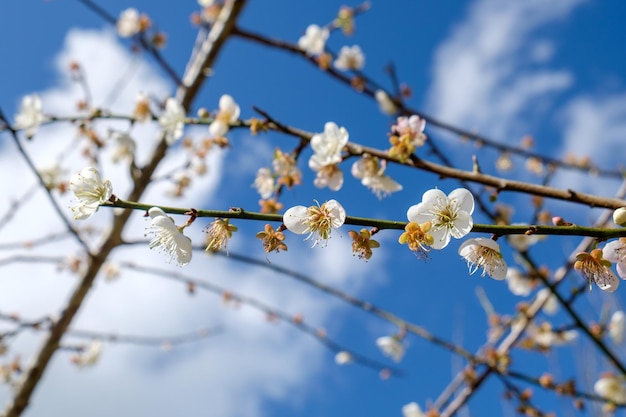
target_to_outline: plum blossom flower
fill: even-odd
[[[76,365],[81,368],[95,365],[99,359],[101,355],[102,349],[102,342],[96,339],[91,342],[87,349],[80,353],[71,357],[71,361]]]
[[[285,237],[283,233],[279,230],[275,230],[270,224],[265,224],[264,231],[256,233],[256,238],[261,239],[266,255],[273,251],[280,252],[280,250],[287,251],[288,249],[287,245],[284,242]]]
[[[500,252],[500,248],[497,242],[491,239],[485,238],[473,238],[465,241],[459,248],[458,253],[467,260],[470,274],[472,274],[482,267],[483,268],[482,277],[486,273],[491,277],[497,280],[503,280],[506,276],[507,270],[507,266]]]
[[[603,258],[603,251],[599,249],[594,249],[589,253],[581,252],[576,255],[576,261],[574,264],[574,268],[580,271],[587,280],[591,289],[592,282],[595,282],[601,290],[608,292],[614,292],[618,287],[620,282],[610,269],[611,262]]]
[[[230,219],[217,219],[203,229],[207,234],[207,246],[205,251],[210,252],[216,252],[227,249],[228,242],[232,236],[232,233],[237,231],[239,229],[234,225],[230,224]]]
[[[46,119],[42,112],[42,103],[40,97],[35,94],[24,96],[22,99],[19,113],[15,115],[15,122],[14,129],[25,129],[26,137],[31,138],[35,134],[40,124],[44,122]]]
[[[260,168],[257,172],[257,174],[253,185],[257,191],[263,199],[267,199],[273,195],[275,188],[275,181],[274,177],[271,172],[269,168]]]
[[[324,52],[325,44],[330,34],[329,30],[326,28],[322,28],[314,24],[312,24],[307,27],[305,34],[298,41],[299,48],[310,55],[317,55]]]
[[[376,340],[376,344],[385,356],[391,357],[393,361],[397,363],[400,362],[405,353],[405,349],[403,345],[397,336],[383,336],[385,337],[380,337]]]
[[[602,252],[604,259],[616,264],[616,270],[620,278],[626,279],[626,238],[620,238],[620,239],[611,241],[604,246]]]
[[[327,122],[324,127],[324,132],[316,134],[311,138],[310,143],[314,153],[309,160],[309,167],[318,174],[315,181],[315,185],[319,188],[326,186],[335,191],[339,190],[343,183],[343,174],[337,165],[342,161],[341,153],[344,146],[348,143],[349,135],[347,131],[344,127],[339,127],[333,122]]]
[[[139,92],[136,99],[135,106],[133,112],[133,116],[136,121],[141,122],[147,122],[152,120],[152,113],[150,107],[150,100],[148,96],[143,92]]]
[[[309,167],[314,170],[317,171],[323,167],[329,165],[336,164],[342,161],[341,153],[344,146],[348,143],[349,137],[347,130],[343,127],[339,127],[333,122],[327,122],[324,127],[324,132],[316,134],[311,138],[310,143],[314,153],[309,160]]]
[[[142,30],[141,19],[138,10],[134,8],[129,8],[121,12],[116,25],[119,36],[124,37],[131,37],[138,33]]]
[[[393,115],[397,112],[397,108],[395,104],[387,93],[383,90],[377,90],[375,93],[375,98],[377,102],[382,113],[389,115]]]
[[[214,137],[222,137],[229,131],[230,125],[235,123],[238,121],[240,113],[240,108],[239,106],[230,95],[224,95],[220,96],[219,105],[219,110],[214,120],[209,127],[209,133]]]
[[[151,219],[151,225],[148,232],[153,235],[149,245],[150,249],[158,248],[166,254],[170,263],[174,259],[179,266],[184,266],[188,264],[192,257],[192,248],[191,239],[183,234],[180,227],[176,226],[172,218],[168,216],[163,210],[157,207],[153,207],[147,211]]]
[[[303,206],[295,206],[288,209],[283,216],[283,222],[289,231],[298,234],[304,234],[308,233],[306,240],[311,239],[316,233],[318,236],[312,246],[316,245],[321,241],[326,242],[330,237],[332,229],[336,229],[342,226],[345,221],[346,215],[345,211],[341,204],[335,200],[330,200],[320,205],[307,207]]]
[[[389,151],[390,156],[398,159],[403,162],[405,161],[415,152],[416,148],[423,146],[426,140],[426,136],[423,132],[425,127],[425,120],[416,115],[408,117],[402,116],[397,118],[397,123],[392,126],[392,135],[389,140],[392,145]]]
[[[112,195],[112,186],[109,180],[102,181],[99,173],[94,167],[87,167],[76,173],[70,178],[69,187],[74,194],[78,201],[71,209],[74,214],[74,219],[79,220],[83,220],[89,218],[98,210],[99,206],[109,200]]]
[[[365,58],[361,48],[357,45],[350,46],[352,47],[344,46],[340,49],[338,56],[334,62],[334,66],[339,70],[343,71],[352,70],[360,70],[364,67]]]
[[[318,188],[322,188],[327,187],[333,191],[338,191],[342,187],[344,180],[343,173],[337,164],[331,164],[323,167],[317,171],[316,177],[314,181],[314,185]]]
[[[136,147],[135,141],[132,138],[128,133],[112,130],[108,133],[110,137],[115,140],[116,146],[114,150],[111,158],[113,163],[118,163],[123,160],[131,160],[134,158]]]
[[[449,241],[453,237],[458,239],[468,234],[471,230],[473,226],[473,220],[471,216],[474,209],[474,200],[471,192],[463,188],[456,188],[447,197],[440,189],[434,189],[426,191],[422,198],[422,202],[409,208],[407,212],[408,221],[420,224],[431,222],[431,228],[429,232],[433,239],[432,247],[435,249],[441,249],[448,245]]]
[[[274,171],[278,177],[277,183],[286,185],[289,189],[295,185],[301,184],[302,174],[295,159],[291,154],[283,152],[279,149],[276,149],[274,153],[274,158],[272,164]]]
[[[616,376],[610,373],[606,373],[597,380],[594,385],[594,391],[599,395],[617,404],[626,404],[626,386],[623,379]]]
[[[624,339],[624,335],[626,328],[626,314],[620,310],[613,313],[610,320],[608,325],[609,335],[615,344],[621,344]]]
[[[366,229],[360,229],[362,230],[358,233],[352,230],[349,231],[349,235],[353,241],[352,243],[353,255],[357,255],[361,259],[369,260],[373,254],[372,248],[379,248],[380,246],[379,242],[371,238],[371,232]]]
[[[369,155],[365,155],[361,158],[352,164],[351,171],[352,175],[356,178],[361,179],[361,183],[366,187],[373,191],[376,196],[380,199],[394,192],[402,190],[402,185],[398,183],[384,173],[386,168],[386,161],[381,161],[377,158]]]
[[[407,404],[402,407],[402,411],[403,417],[426,417],[426,414],[422,411],[420,406],[416,403],[412,402]]]
[[[171,97],[166,100],[165,106],[165,110],[159,118],[159,122],[165,133],[166,142],[170,145],[172,144],[182,137],[185,123],[185,111],[181,104],[175,98]]]
[[[528,296],[531,292],[534,286],[533,281],[518,269],[514,267],[509,267],[507,270],[506,279],[508,286],[509,290],[515,295],[522,296]]]
[[[401,234],[398,240],[399,244],[407,244],[410,250],[416,252],[417,256],[426,258],[433,243],[433,237],[428,233],[431,228],[431,222],[426,222],[421,225],[415,222],[409,222],[405,227],[405,232]]]
[[[345,351],[339,351],[335,356],[335,360],[336,364],[340,365],[344,365],[349,363],[352,362],[353,358],[351,354],[349,352]]]
[[[548,322],[544,322],[539,325],[533,323],[529,325],[526,330],[527,333],[530,338],[538,347],[546,349],[556,346],[562,346],[578,338],[577,330],[566,330],[554,331],[550,323]]]
[[[552,291],[548,288],[543,288],[537,292],[536,296],[536,300],[543,302],[542,311],[549,315],[553,315],[557,313],[559,307],[558,300]]]
[[[65,171],[58,163],[54,163],[54,164],[46,166],[42,168],[38,169],[39,174],[45,186],[49,190],[58,189],[63,193],[66,189],[65,183],[64,181]]]

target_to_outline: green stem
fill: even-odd
[[[474,224],[471,231],[475,233],[488,233],[496,236],[513,235],[559,235],[592,237],[605,240],[622,237],[626,237],[626,228],[607,229],[595,227],[569,226],[523,225],[502,225]],[[150,204],[132,202],[115,198],[113,202],[106,203],[101,207],[115,207],[147,211],[153,207],[158,207],[169,214],[190,215],[192,211],[199,217],[227,218],[276,222],[283,222],[283,216],[279,214],[270,214],[247,211],[241,208],[232,208],[228,211],[220,210],[193,210],[189,208],[172,207]],[[386,229],[403,230],[409,222],[347,216],[344,224],[372,227],[382,230]]]

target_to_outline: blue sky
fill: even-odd
[[[489,0],[425,2],[407,1],[373,1],[371,11],[357,18],[355,34],[349,38],[336,31],[326,45],[334,52],[344,45],[360,44],[366,55],[366,73],[389,89],[392,85],[383,68],[393,61],[400,79],[414,90],[408,104],[440,119],[509,144],[519,144],[523,135],[533,135],[537,152],[560,158],[572,151],[610,168],[622,168],[626,133],[626,63],[623,18],[626,6],[618,2]],[[103,416],[115,413],[151,415],[287,416],[401,415],[401,406],[414,400],[424,407],[441,392],[463,363],[424,341],[408,336],[406,356],[400,364],[408,376],[383,382],[374,371],[353,365],[338,368],[329,352],[311,338],[282,324],[266,324],[262,315],[248,308],[223,307],[219,297],[202,293],[189,297],[180,285],[130,272],[111,284],[99,279],[78,320],[77,326],[124,333],[172,334],[210,325],[224,325],[224,335],[171,351],[106,344],[102,360],[94,369],[75,370],[65,353],[58,354],[32,401],[27,415],[57,414]],[[424,262],[396,243],[397,232],[380,233],[382,246],[368,265],[350,256],[347,227],[325,248],[312,248],[298,236],[288,235],[289,253],[270,256],[274,264],[301,269],[310,276],[354,294],[474,351],[485,341],[486,317],[475,294],[480,286],[500,313],[511,314],[520,298],[510,294],[505,283],[468,275],[466,266],[457,255],[458,241]],[[77,93],[64,72],[70,59],[83,64],[98,106],[130,65],[129,41],[117,39],[112,28],[78,2],[29,0],[4,4],[0,26],[3,49],[0,107],[9,115],[14,114],[23,95],[39,91],[46,111],[70,115],[74,110],[69,95]],[[231,94],[241,106],[243,119],[254,116],[253,105],[263,108],[282,122],[313,132],[321,131],[328,120],[346,127],[353,142],[386,149],[390,121],[371,99],[348,89],[300,58],[234,38],[227,45],[194,106],[215,110],[221,94]],[[333,339],[377,360],[386,361],[374,344],[375,338],[396,332],[394,327],[275,273],[196,253],[190,266],[180,271],[143,246],[114,254],[117,260],[136,260],[209,280],[264,301],[327,329]],[[231,133],[233,149],[210,156],[209,175],[196,181],[183,202],[164,197],[165,184],[152,188],[145,201],[223,210],[233,206],[256,210],[258,197],[250,185],[258,168],[270,165],[274,147],[289,151],[297,145],[293,138],[274,134],[251,137],[246,131]],[[301,162],[305,184],[284,195],[285,207],[338,198],[351,216],[405,220],[407,207],[419,202],[424,191],[437,186],[448,193],[459,184],[402,167],[389,167],[388,174],[403,184],[404,190],[381,201],[348,175],[351,160],[343,165],[347,183],[339,194],[313,187],[314,174],[307,168],[308,150]],[[5,268],[11,279],[0,292],[0,311],[20,311],[28,318],[57,312],[76,279],[69,273],[54,274],[54,266],[22,265]],[[342,3],[326,1],[251,1],[241,16],[240,25],[246,29],[295,43],[309,24],[328,24]],[[148,15],[169,38],[163,55],[181,74],[197,33],[188,18],[197,7],[194,1],[176,3],[107,1],[101,4],[113,15],[132,5]],[[546,356],[518,351],[513,363],[537,376],[546,368],[565,379],[582,374],[582,387],[588,389],[605,366],[581,336],[572,349],[564,348]],[[146,90],[164,99],[174,89],[162,72],[150,68],[151,59],[140,56],[135,73],[111,108],[129,112],[137,91]],[[35,236],[61,227],[38,212],[47,203],[39,195],[11,226],[0,231],[2,243]],[[484,171],[498,174],[493,165],[496,156],[427,126],[426,132],[460,168],[471,169],[471,155],[478,154]],[[29,148],[38,164],[46,164],[72,141],[75,131],[68,127],[45,128]],[[503,386],[491,380],[470,403],[471,414],[515,415],[510,405],[500,400]],[[555,176],[552,185],[612,195],[620,184],[563,171]],[[556,270],[578,241],[552,237],[547,241],[551,250],[530,249],[540,263]],[[229,250],[263,259],[260,247],[253,237],[261,224],[241,223]],[[588,318],[598,319],[601,308],[618,309],[622,297],[593,292],[578,302]],[[582,225],[593,220],[594,211],[549,201],[547,208]],[[514,207],[514,222],[530,221],[529,197],[502,194],[501,201]],[[1,180],[8,197],[17,198],[34,179],[27,174]],[[6,138],[0,144],[0,167],[26,172]],[[108,165],[104,173],[120,196],[128,185],[123,168]],[[137,127],[132,131],[145,155],[156,127]],[[539,183],[541,178],[527,172],[519,159],[513,171],[499,174]],[[27,358],[37,345],[39,338],[31,334],[17,344]],[[145,223],[138,213],[133,224],[133,237],[142,238]],[[42,249],[41,254],[74,253],[78,248],[69,246]],[[188,232],[195,242],[202,242],[202,221]],[[91,223],[102,227],[109,217],[102,209]],[[171,152],[172,165],[181,160],[183,153],[179,146]],[[79,156],[74,151],[67,166],[79,170]],[[198,127],[185,132],[200,139],[205,131]],[[548,399],[549,410],[559,410],[564,404]],[[507,263],[515,264],[509,250],[502,241]],[[579,285],[581,278],[573,274],[567,285]],[[69,196],[58,196],[62,208],[69,205]],[[573,360],[583,354],[590,358],[586,364]],[[557,324],[567,324],[567,318],[557,315]],[[8,398],[10,390],[2,389],[0,399]],[[3,214],[9,203],[0,203]]]

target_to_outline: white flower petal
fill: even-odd
[[[470,216],[474,210],[474,200],[473,196],[470,191],[464,188],[457,188],[451,192],[448,196],[449,200],[456,201],[460,208],[460,210],[467,212]]]
[[[283,222],[289,231],[298,234],[304,234],[310,231],[307,220],[308,220],[308,208],[304,206],[295,206],[290,208],[284,213],[283,218]]]

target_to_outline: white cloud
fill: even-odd
[[[221,416],[262,416],[264,401],[274,399],[290,405],[309,394],[306,380],[320,371],[326,352],[312,338],[283,323],[267,323],[263,314],[245,306],[235,310],[222,304],[220,297],[200,291],[194,296],[187,295],[186,286],[152,275],[125,271],[117,281],[107,284],[100,276],[77,317],[74,328],[143,335],[170,335],[221,324],[226,332],[211,339],[165,353],[160,350],[105,344],[102,360],[96,367],[79,371],[70,364],[68,353],[58,352],[27,409],[29,415],[103,416],[125,414],[165,416],[197,414],[198,410]],[[81,97],[81,91],[67,76],[67,63],[73,59],[83,64],[95,105],[102,103],[132,60],[136,67],[126,87],[117,94],[115,112],[131,111],[138,90],[164,98],[168,92],[168,84],[144,62],[125,51],[110,31],[71,30],[57,61],[59,84],[41,93],[46,113],[75,114],[75,101]],[[331,315],[338,313],[339,302],[329,302],[327,295],[266,270],[237,264],[219,257],[210,258],[196,252],[190,266],[182,269],[166,264],[164,255],[148,249],[147,245],[134,245],[115,252],[114,258],[167,268],[218,284],[282,309],[290,314],[302,313],[306,321],[322,328]],[[14,264],[2,267],[3,278],[0,293],[0,312],[18,312],[28,319],[58,313],[77,281],[75,276],[67,272],[59,274],[51,264]],[[326,278],[335,285],[359,292],[366,283],[355,279],[367,273],[384,277],[375,260],[367,264],[352,257],[349,238],[333,238],[327,248],[309,249],[309,242],[295,243],[301,236],[290,236],[293,242],[287,255],[273,256],[272,261]],[[66,124],[43,127],[27,148],[39,166],[61,155],[68,176],[85,165],[75,127]],[[2,242],[18,241],[43,235],[63,229],[45,197],[40,191],[2,231]],[[157,184],[145,194],[143,201],[171,205],[198,207],[216,200],[215,191],[222,177],[222,152],[210,155],[209,174],[194,180],[194,188],[183,201],[165,197],[166,182]],[[8,196],[18,196],[35,181],[22,160],[9,151],[0,154],[0,166],[15,175],[0,177],[0,186]],[[130,185],[124,165],[115,166],[104,156],[98,161],[104,177],[112,180],[114,192],[123,198]],[[156,143],[157,131],[154,125],[138,125],[131,132],[139,147],[140,159],[145,161]],[[64,256],[80,253],[80,248],[70,239],[30,250],[31,254]],[[21,351],[26,359],[34,353],[41,341],[37,336],[18,337],[9,356]],[[146,222],[138,211],[131,218],[126,239],[144,238]],[[74,225],[106,228],[112,212],[102,207],[92,219]],[[165,172],[184,159],[183,147],[175,146],[169,150]],[[112,124],[125,130],[127,123],[98,122],[95,127],[102,135]],[[69,218],[70,195],[57,198]],[[195,223],[186,231],[195,241],[202,235]],[[205,133],[200,127],[186,130],[191,137],[202,137]],[[0,215],[9,209],[10,199],[0,202]],[[10,397],[9,390],[1,390],[0,401],[4,404]],[[0,259],[24,250],[0,251]],[[332,322],[336,329],[340,321],[333,316]],[[243,192],[252,193],[252,189],[244,185]],[[177,215],[177,224],[185,221]]]
[[[539,1],[491,0],[479,0],[470,8],[468,18],[456,27],[450,37],[437,49],[433,70],[433,84],[428,94],[428,106],[433,114],[444,121],[470,129],[475,129],[503,140],[511,135],[517,139],[524,133],[524,123],[510,122],[530,109],[530,104],[567,88],[572,84],[572,76],[569,72],[536,67],[537,63],[548,61],[554,47],[545,40],[537,43],[529,50],[524,49],[531,39],[534,31],[543,25],[564,17],[584,0]]]

